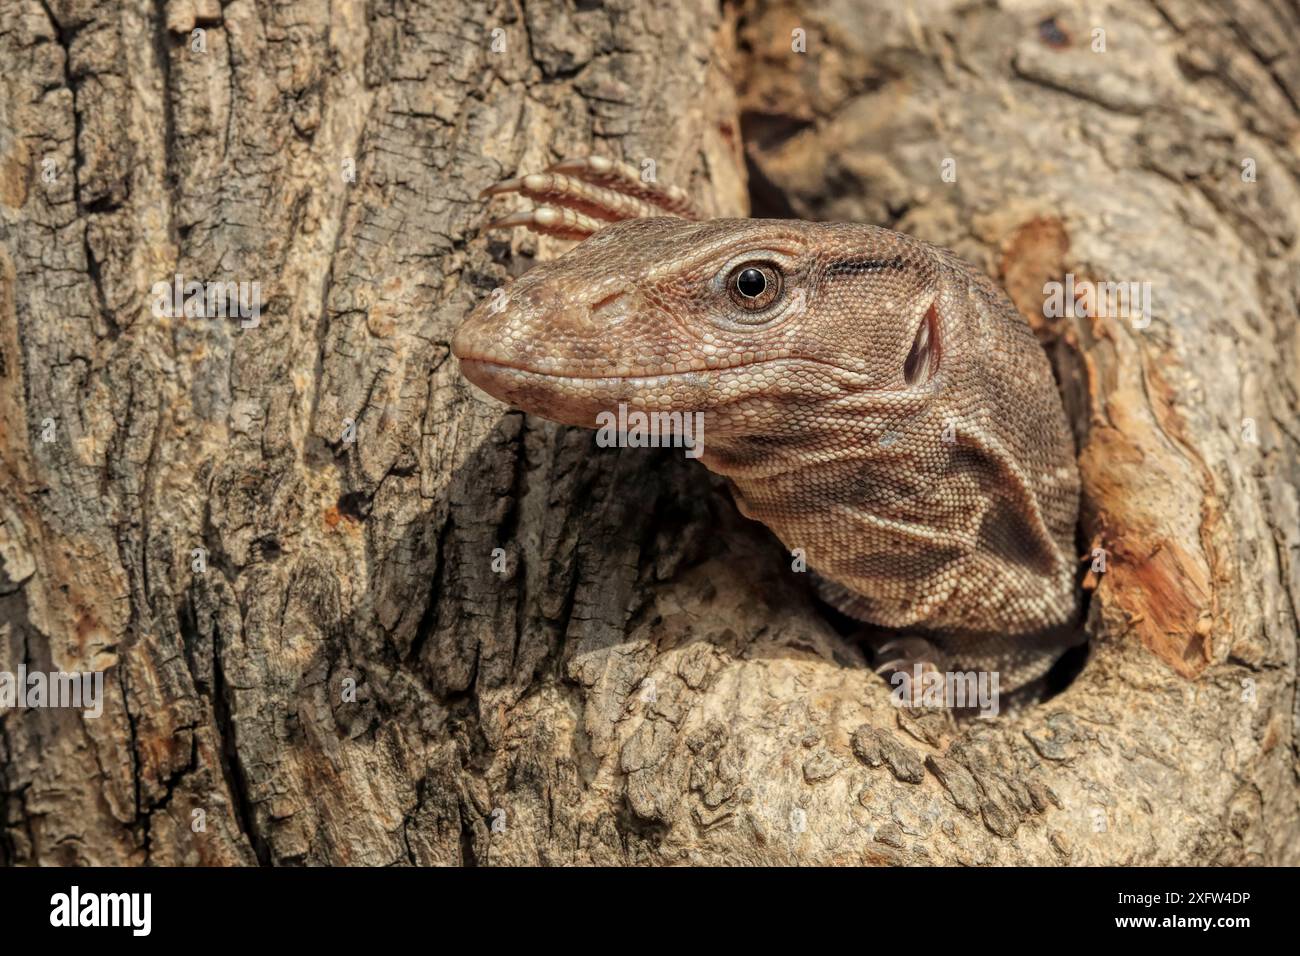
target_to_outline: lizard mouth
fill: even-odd
[[[492,397],[513,407],[563,424],[591,428],[596,426],[598,414],[622,402],[633,405],[640,390],[633,381],[616,377],[583,377],[554,374],[521,367],[500,361],[475,358],[460,358],[461,372],[467,380]]]
[[[802,358],[768,358],[726,367],[655,374],[624,374],[588,375],[540,370],[501,360],[476,357],[460,357],[462,373],[467,380],[491,396],[514,407],[563,424],[591,428],[597,426],[598,416],[620,406],[652,412],[707,412],[742,403],[753,396],[794,389],[807,381],[808,375],[787,375],[754,377],[748,385],[742,381],[754,368],[778,366],[803,369],[816,368],[837,383],[839,392],[872,390],[871,377],[815,360]],[[719,379],[731,379],[724,388],[719,386]]]
[[[680,372],[646,373],[634,374],[622,371],[598,374],[585,374],[573,371],[549,371],[501,359],[480,357],[461,357],[459,361],[467,379],[478,384],[473,374],[485,372],[489,375],[512,374],[556,382],[623,382],[637,384],[649,384],[659,380],[683,378],[727,371],[745,366],[736,366],[688,370]],[[755,365],[761,363],[753,362],[745,365]]]
[[[697,396],[696,407],[702,409],[711,391],[710,370],[641,376],[620,375],[587,375],[544,371],[494,359],[460,358],[461,372],[467,380],[490,395],[513,406],[565,424],[594,427],[595,415],[620,403],[638,407],[645,406],[645,393],[672,381],[679,401],[689,402],[692,394]]]
[[[542,380],[557,382],[628,383],[638,385],[652,385],[658,382],[715,376],[763,366],[818,367],[865,383],[869,377],[864,373],[815,359],[803,357],[777,357],[758,359],[734,364],[672,372],[644,373],[618,372],[598,374],[586,374],[570,371],[548,371],[501,359],[478,356],[458,356],[462,369],[469,380],[478,386],[475,375],[484,373],[488,376],[513,373]]]

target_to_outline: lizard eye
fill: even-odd
[[[767,262],[748,262],[737,266],[731,273],[727,281],[727,288],[730,296],[734,303],[747,311],[759,311],[771,305],[780,294],[782,285],[781,274],[774,264]]]

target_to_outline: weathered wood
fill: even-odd
[[[0,714],[0,861],[12,863],[1295,863],[1300,860],[1295,725],[1298,387],[1300,62],[1296,12],[1258,0],[1223,7],[1174,2],[1044,25],[1031,12],[952,3],[918,14],[857,0],[824,9],[763,2],[721,12],[706,0],[594,3],[113,3],[0,0],[0,580],[0,667],[106,671],[104,716],[49,709]],[[957,726],[939,712],[905,713],[819,612],[772,535],[742,518],[705,470],[666,451],[596,449],[592,433],[527,419],[470,390],[446,346],[470,304],[561,242],[484,237],[478,191],[500,178],[589,150],[655,166],[715,214],[746,213],[742,120],[756,211],[880,222],[950,246],[998,277],[1049,342],[1080,437],[1087,496],[1079,553],[1108,553],[1088,610],[1092,655],[1067,691],[1028,712]],[[1153,322],[1043,320],[1043,284],[1064,277],[1152,283]],[[188,279],[261,283],[259,320],[155,316],[151,288],[179,273]],[[793,29],[806,30],[807,53],[790,52]],[[1092,27],[1106,29],[1106,52],[1092,52]]]

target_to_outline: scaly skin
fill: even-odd
[[[905,235],[866,225],[788,221],[649,218],[607,225],[558,260],[543,263],[475,308],[452,345],[467,379],[504,402],[557,422],[595,428],[597,413],[628,409],[704,414],[703,464],[730,480],[741,512],[769,526],[790,549],[802,548],[827,600],[863,621],[925,634],[962,668],[1001,670],[1004,691],[1039,677],[1070,641],[1061,637],[1078,613],[1073,540],[1079,489],[1072,439],[1048,362],[1026,323],[990,281],[948,252]],[[742,293],[738,276],[748,265],[760,269],[764,295]]]

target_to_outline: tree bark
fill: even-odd
[[[53,864],[1300,863],[1296,694],[1300,318],[1300,11],[1277,0],[1208,5],[1170,0],[1087,14],[948,1],[918,11],[895,4],[598,0],[290,3],[0,0],[0,668],[105,672],[104,713],[22,708],[0,714],[0,862]],[[895,708],[858,647],[838,634],[769,532],[739,517],[719,481],[671,451],[596,449],[593,433],[533,420],[477,394],[461,379],[447,342],[474,301],[563,242],[486,236],[479,190],[500,179],[588,151],[654,167],[716,215],[783,214],[882,223],[952,248],[997,277],[1049,346],[1079,438],[1090,654],[1069,688],[1043,704],[987,721]],[[1110,317],[1043,319],[1043,285],[1064,279],[1152,283],[1151,325]],[[259,320],[155,315],[153,285],[183,280],[260,283]]]

